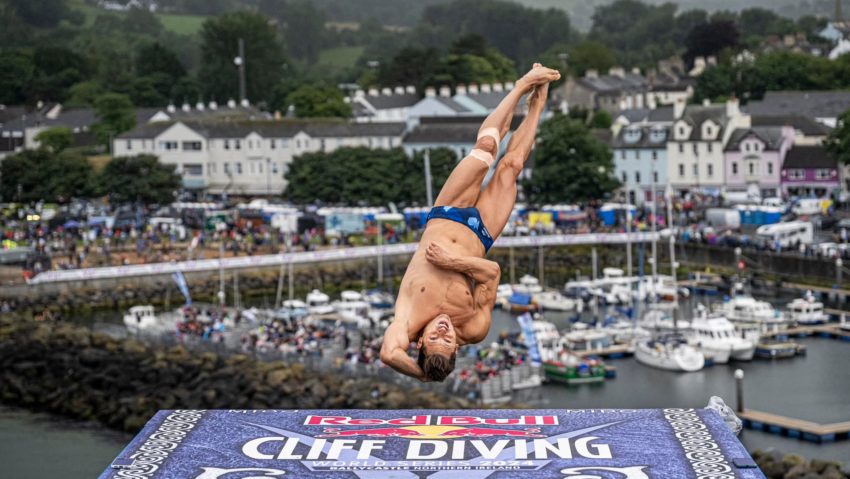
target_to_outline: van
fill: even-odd
[[[775,248],[778,246],[783,249],[791,248],[798,243],[805,244],[810,244],[814,241],[813,226],[811,222],[796,221],[786,222],[761,226],[756,230],[755,241],[756,243],[769,248]]]

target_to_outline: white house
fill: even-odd
[[[381,90],[371,89],[367,92],[358,89],[352,97],[345,99],[352,105],[353,117],[356,122],[404,122],[408,117],[409,111],[420,99],[412,85],[407,87],[385,88]]]
[[[308,152],[329,151],[348,146],[363,146],[377,148],[399,148],[405,128],[405,123],[364,123],[333,121],[287,121],[217,122],[157,122],[145,124],[119,136],[113,142],[114,156],[128,156],[140,154],[152,154],[158,156],[161,162],[177,166],[185,188],[205,191],[211,194],[259,195],[280,193],[286,186],[284,172],[294,157]]]

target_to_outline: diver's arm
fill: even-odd
[[[395,370],[401,373],[412,377],[424,382],[428,382],[429,380],[415,361],[410,356],[407,351],[410,342],[407,332],[407,322],[397,319],[385,330],[380,356],[381,361]]]
[[[443,248],[436,242],[431,242],[426,249],[426,258],[430,263],[439,268],[460,273],[472,279],[477,283],[486,283],[495,280],[497,285],[501,275],[501,271],[498,263],[481,258],[470,256],[462,256],[454,255]]]

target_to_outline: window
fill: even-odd
[[[242,168],[242,164],[241,162],[237,162],[235,163],[236,167],[236,173],[237,175],[241,175],[243,172]]]
[[[128,150],[132,150],[132,142],[131,140],[127,140],[126,143],[126,149]]]
[[[622,183],[627,183],[627,174],[626,172],[622,172],[621,176],[622,178]]]
[[[182,144],[182,149],[185,151],[201,151],[202,149],[202,143],[199,141],[184,141]]]
[[[749,175],[754,175],[755,173],[755,165],[752,161],[748,163]]]
[[[622,149],[620,153],[621,159],[625,160],[626,158],[626,151]]]
[[[815,172],[815,178],[819,180],[824,180],[829,179],[832,175],[832,170],[828,169],[817,169]]]
[[[685,135],[685,129],[684,127],[680,127],[679,130],[679,135],[680,137],[684,137]]]
[[[271,164],[272,168],[272,173],[274,174],[278,174],[279,172],[278,162],[272,162]]]
[[[235,142],[234,146],[236,150],[240,150],[241,148],[241,140],[237,140],[239,139],[233,141]]]
[[[699,153],[698,148],[698,143],[694,143],[693,146],[693,152],[695,156],[698,156]]]
[[[685,171],[685,167],[683,164],[679,164],[678,166],[678,170],[679,176],[680,178],[684,177]]]
[[[653,160],[657,160],[658,158],[658,154],[656,150],[653,150],[651,154],[651,156]]]
[[[685,144],[681,143],[678,145],[679,153],[684,153],[684,145]]]
[[[708,153],[712,153],[713,151],[713,143],[708,143],[707,146],[707,151]]]
[[[805,179],[805,170],[803,169],[788,169],[787,172],[788,179],[793,180],[801,180]]]
[[[773,173],[773,163],[769,163],[771,162],[767,163],[767,173],[770,175],[774,174]]]
[[[275,149],[276,147],[276,141],[275,139],[271,139],[270,142],[270,147],[271,149]]]
[[[750,145],[749,143],[745,143],[744,146],[744,150],[745,152],[749,152],[750,150]]]
[[[223,165],[223,170],[226,175],[230,175],[231,174],[230,165],[228,162],[224,162]]]
[[[713,130],[710,126],[706,126],[705,130],[706,136],[710,136],[709,137],[713,135]]]
[[[635,172],[635,182],[636,184],[640,184],[641,180],[640,172]]]
[[[693,174],[694,176],[698,176],[699,175],[699,171],[698,164],[694,163],[696,164],[693,164]]]
[[[192,176],[203,176],[203,164],[185,164],[183,167],[184,174]]]
[[[160,141],[160,146],[158,147],[162,150],[166,150],[169,151],[178,149],[178,142],[176,141]]]
[[[325,139],[320,139],[320,149],[321,151],[325,151],[326,149],[326,143]]]
[[[658,172],[653,172],[653,182],[658,184],[659,180]]]

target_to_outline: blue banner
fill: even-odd
[[[542,360],[533,326],[533,319],[530,313],[526,313],[518,317],[518,321],[520,325],[529,353],[529,358],[534,366],[541,366]]]
[[[750,455],[715,411],[704,409],[667,409],[659,410],[180,410],[158,412],[99,478],[104,479],[244,479],[277,478],[370,479],[374,478],[419,479],[595,478],[602,479],[766,479],[757,468],[745,467]]]
[[[186,300],[186,305],[189,306],[193,303],[192,302],[190,294],[186,280],[181,271],[176,271],[171,275]]]

